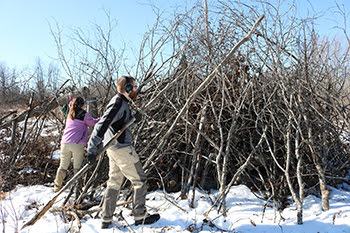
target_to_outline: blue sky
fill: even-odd
[[[106,17],[105,10],[109,11],[112,18],[117,21],[118,40],[122,41],[129,46],[138,47],[144,33],[155,21],[155,15],[148,3],[151,2],[159,8],[165,10],[174,5],[194,4],[197,0],[90,0],[0,0],[0,63],[4,63],[10,67],[34,67],[38,57],[45,63],[51,61],[50,57],[57,57],[56,47],[49,28],[49,23],[53,26],[56,20],[58,24],[63,30],[63,32],[67,32],[72,28],[78,28],[89,30],[93,24],[104,25],[106,22]],[[346,11],[350,13],[350,0],[298,0],[297,5],[301,12],[309,12],[320,11],[335,5],[334,3],[344,4]],[[322,24],[322,30],[326,33],[332,28],[329,25],[334,23],[335,18],[333,13],[329,11],[330,15],[326,16]],[[208,4],[215,0],[208,0]],[[314,7],[310,9],[310,4]]]
[[[163,1],[159,0],[128,0],[124,1],[120,0],[0,0],[0,61],[11,67],[18,66],[34,66],[38,57],[43,61],[50,61],[50,57],[57,57],[56,46],[50,30],[49,24],[55,28],[56,21],[63,30],[63,33],[70,33],[71,29],[80,28],[83,30],[91,30],[94,24],[103,26],[107,24],[107,20],[106,11],[110,12],[111,18],[115,19],[117,23],[118,39],[132,46],[137,46],[148,26],[151,26],[155,21],[154,13],[149,5],[150,1],[160,9],[170,7]],[[176,4],[180,1],[171,1]]]

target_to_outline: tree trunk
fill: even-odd
[[[294,189],[292,181],[289,172],[292,156],[292,147],[291,143],[292,139],[292,128],[293,114],[291,106],[292,106],[293,99],[293,95],[292,92],[289,96],[289,102],[286,97],[285,95],[284,98],[287,105],[287,102],[289,107],[288,114],[288,120],[286,138],[286,167],[284,171],[288,186],[294,200],[297,206],[297,224],[301,225],[302,223],[303,225],[303,214],[302,216],[303,208],[303,204],[302,197],[298,196]],[[300,170],[296,170],[297,174],[300,175]],[[299,187],[299,191],[301,188],[303,187]]]

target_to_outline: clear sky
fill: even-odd
[[[55,29],[56,22],[63,29],[63,33],[69,33],[71,29],[78,28],[89,30],[96,24],[102,26],[107,24],[107,20],[106,11],[108,11],[112,19],[117,21],[118,40],[122,41],[127,44],[138,47],[139,42],[146,31],[148,26],[152,26],[155,21],[155,15],[150,6],[150,2],[160,8],[166,8],[170,6],[166,4],[167,0],[60,0],[0,0],[0,62],[12,67],[22,67],[26,66],[33,67],[36,63],[37,57],[44,61],[50,61],[50,57],[57,57],[57,50],[49,25]],[[172,3],[177,4],[182,1],[172,0]]]
[[[138,47],[143,35],[147,28],[155,22],[155,15],[148,3],[151,2],[161,9],[169,9],[170,6],[181,4],[194,4],[197,0],[0,0],[0,63],[4,63],[10,67],[34,67],[38,57],[44,62],[50,62],[50,57],[57,57],[57,52],[55,43],[49,28],[49,24],[54,25],[56,20],[60,27],[67,32],[72,28],[91,29],[92,24],[105,25],[107,17],[104,10],[109,11],[112,18],[117,21],[117,28],[119,39],[128,45]],[[312,12],[327,9],[336,2],[344,5],[348,14],[350,10],[350,0],[298,0],[297,5],[300,10]],[[328,22],[332,22],[333,13],[327,16],[324,27],[327,31]],[[310,9],[310,3],[314,7]],[[209,3],[215,0],[208,0]]]

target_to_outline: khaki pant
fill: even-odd
[[[71,162],[71,161],[73,157],[73,168],[76,169],[80,170],[84,157],[84,145],[75,143],[69,143],[67,144],[63,144],[61,145],[60,154],[60,169],[67,170]]]
[[[126,177],[130,181],[133,186],[134,191],[133,194],[133,214],[135,220],[143,219],[146,213],[145,203],[145,199],[147,191],[146,186],[146,179],[147,177],[142,168],[142,164],[140,163],[138,155],[133,147],[129,146],[124,148],[114,150],[110,149],[107,150],[107,154],[109,158],[109,179],[107,182],[107,187],[105,191],[103,204],[102,207],[102,222],[111,222],[116,205],[117,197],[119,193],[124,177]]]
[[[56,176],[54,182],[54,192],[58,192],[62,187],[63,182],[66,176],[66,173],[72,159],[73,157],[73,162],[74,174],[76,174],[76,172],[80,170],[84,157],[84,145],[80,144],[72,143],[68,143],[70,144],[63,144],[61,145],[60,156],[60,165],[57,171]]]

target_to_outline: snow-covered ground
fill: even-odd
[[[241,185],[232,187],[227,197],[227,206],[228,214],[226,218],[214,208],[207,217],[203,214],[208,211],[212,205],[213,200],[219,195],[218,191],[213,191],[209,194],[197,189],[195,193],[195,208],[190,208],[188,200],[182,200],[179,193],[166,193],[159,191],[148,193],[146,205],[150,213],[160,213],[161,219],[154,224],[145,226],[133,226],[134,221],[129,208],[123,207],[117,207],[115,214],[122,212],[126,222],[114,217],[113,229],[102,230],[100,217],[92,218],[97,214],[87,215],[81,221],[81,226],[80,230],[76,221],[64,222],[60,214],[47,211],[45,215],[33,225],[21,230],[22,226],[32,218],[55,194],[52,187],[41,185],[26,187],[20,185],[15,189],[7,193],[0,192],[0,233],[11,233],[15,232],[28,233],[56,233],[79,232],[86,233],[107,232],[135,232],[139,233],[158,232],[221,232],[244,233],[344,233],[350,233],[350,185],[345,185],[336,189],[332,187],[332,192],[330,202],[330,210],[326,212],[321,211],[321,199],[310,195],[304,199],[303,225],[296,225],[296,205],[292,204],[279,214],[269,202],[264,212],[265,201],[257,198],[246,186]],[[60,207],[67,196],[68,190],[58,197],[53,207]],[[59,151],[53,151],[53,159],[59,159]],[[36,171],[26,168],[23,173]],[[52,134],[57,132],[48,131],[43,133]],[[130,224],[131,230],[126,227],[126,223]],[[193,198],[190,195],[189,200]]]
[[[314,196],[306,197],[304,203],[304,225],[296,225],[296,206],[292,204],[279,215],[269,204],[263,213],[264,200],[258,199],[246,186],[240,185],[232,187],[227,197],[228,216],[224,217],[214,209],[205,218],[204,213],[210,209],[212,201],[220,193],[216,191],[210,194],[196,190],[195,195],[195,208],[190,208],[188,200],[181,200],[180,193],[165,193],[161,191],[152,192],[147,194],[147,206],[150,213],[158,212],[161,216],[160,220],[153,225],[141,226],[135,226],[130,209],[123,207],[117,207],[115,214],[122,212],[126,222],[115,217],[113,229],[101,230],[101,220],[92,218],[95,214],[88,216],[81,220],[80,232],[87,233],[106,232],[130,232],[125,223],[129,223],[132,231],[145,233],[150,232],[206,232],[273,233],[317,233],[350,232],[350,186],[344,186],[338,189],[333,188],[330,201],[330,210],[326,212],[321,211],[321,200]],[[76,220],[65,224],[59,214],[48,211],[42,218],[33,225],[20,230],[24,223],[28,221],[55,195],[52,188],[41,185],[27,187],[19,186],[14,190],[3,195],[0,202],[0,232],[4,233],[17,232],[35,233],[46,232],[58,233],[79,232]],[[57,200],[53,207],[60,206],[68,193],[66,190]]]

